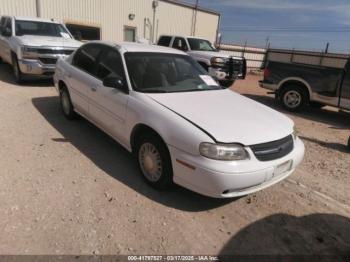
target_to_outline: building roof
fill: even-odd
[[[160,0],[160,1],[177,5],[184,7],[186,7],[192,9],[198,9],[196,10],[212,14],[219,16],[220,16],[220,13],[218,11],[205,8],[198,6],[196,8],[196,5],[182,2],[183,1],[175,0]]]

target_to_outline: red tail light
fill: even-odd
[[[270,70],[266,68],[264,70],[264,79],[267,79],[270,75]]]

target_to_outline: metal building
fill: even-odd
[[[186,4],[173,0],[161,0],[157,1],[153,0],[0,0],[0,15],[9,15],[39,17],[53,19],[64,22],[71,31],[83,40],[87,40],[98,39],[114,41],[131,41],[139,39],[157,40],[160,35],[165,34],[172,34],[188,36],[193,35],[205,38],[213,42],[216,41],[220,20],[220,14],[214,11],[196,7],[192,5]]]

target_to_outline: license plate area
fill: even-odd
[[[294,161],[291,160],[287,161],[275,167],[274,172],[274,177],[284,174],[290,171],[291,171],[293,162]]]

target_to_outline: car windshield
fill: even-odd
[[[29,21],[24,21],[18,20],[15,22],[16,36],[30,35],[41,36],[59,37],[70,38],[71,38],[70,34],[68,32],[62,25],[54,23],[45,22]]]
[[[134,52],[132,53],[126,53],[125,58],[131,83],[135,91],[147,93],[163,93],[184,92],[188,92],[212,90],[222,89],[207,73],[198,63],[188,56],[184,55],[156,53],[142,53]]]
[[[188,38],[188,41],[191,48],[191,50],[196,51],[217,51],[213,46],[208,40],[192,38]]]

